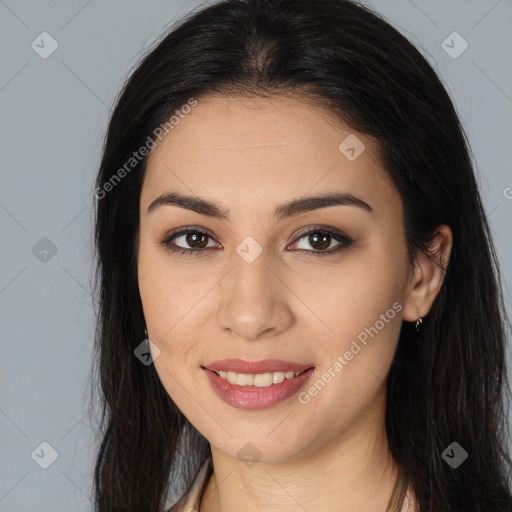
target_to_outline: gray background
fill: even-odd
[[[0,222],[2,235],[0,282],[0,305],[2,330],[0,388],[0,430],[1,436],[0,511],[92,511],[90,499],[95,441],[87,416],[88,382],[93,346],[94,313],[90,286],[92,274],[92,215],[93,183],[100,159],[100,150],[112,102],[129,70],[150,43],[177,18],[203,2],[167,0],[109,1],[92,0],[52,1],[0,0],[0,108],[1,152]],[[502,267],[507,308],[510,316],[512,300],[508,291],[512,278],[512,244],[511,227],[512,197],[512,151],[512,0],[376,0],[368,2],[416,44],[442,77],[463,120],[478,166],[478,177]],[[46,31],[58,42],[58,49],[45,60],[30,46],[34,40],[41,46],[39,34]],[[449,55],[440,44],[456,30],[470,46],[457,59],[452,57],[462,49],[462,40],[447,38]],[[59,456],[46,470],[37,464],[51,461],[51,450],[40,443],[48,442]]]

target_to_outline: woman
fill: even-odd
[[[100,304],[97,335],[98,365],[103,403],[103,440],[96,460],[95,483],[98,511],[276,511],[280,510],[481,512],[512,511],[506,424],[505,318],[498,265],[463,132],[451,100],[430,65],[402,35],[371,10],[346,0],[226,0],[198,11],[177,25],[148,53],[126,83],[111,117],[96,186],[96,234]]]

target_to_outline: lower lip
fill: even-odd
[[[283,382],[266,387],[246,386],[241,386],[230,383],[212,371],[202,368],[209,380],[211,386],[218,396],[228,404],[234,407],[242,409],[264,409],[275,405],[287,399],[299,391],[306,383],[315,371],[315,367],[307,370],[299,376],[284,380]]]

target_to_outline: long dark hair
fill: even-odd
[[[434,257],[428,250],[437,225],[446,223],[453,230],[453,249],[443,285],[418,337],[411,322],[403,322],[396,354],[387,379],[386,431],[392,455],[410,482],[421,512],[511,512],[508,400],[510,393],[505,360],[506,319],[499,266],[477,185],[466,137],[450,98],[435,72],[414,46],[378,14],[349,0],[225,0],[189,14],[153,45],[130,76],[116,102],[108,128],[95,191],[95,238],[98,262],[95,285],[99,300],[95,363],[101,392],[101,442],[97,455],[94,478],[97,511],[163,511],[169,491],[183,492],[210,451],[208,441],[192,426],[166,393],[152,364],[146,367],[133,353],[144,338],[145,323],[137,282],[137,259],[140,192],[147,156],[128,169],[126,163],[184,104],[213,93],[235,96],[297,95],[332,112],[355,129],[374,137],[379,143],[381,161],[403,201],[409,261],[412,265],[419,250]],[[441,456],[450,443],[457,442],[468,454],[468,458],[455,470]]]

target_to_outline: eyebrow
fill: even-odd
[[[330,193],[325,195],[321,195],[309,196],[295,199],[285,203],[276,208],[274,212],[274,217],[279,221],[306,212],[326,207],[342,205],[358,207],[370,213],[374,212],[370,205],[349,193]],[[159,207],[166,205],[171,205],[186,209],[191,210],[199,214],[213,217],[222,220],[230,221],[229,210],[224,208],[215,202],[175,192],[169,192],[157,197],[149,206],[147,212],[150,213]]]

